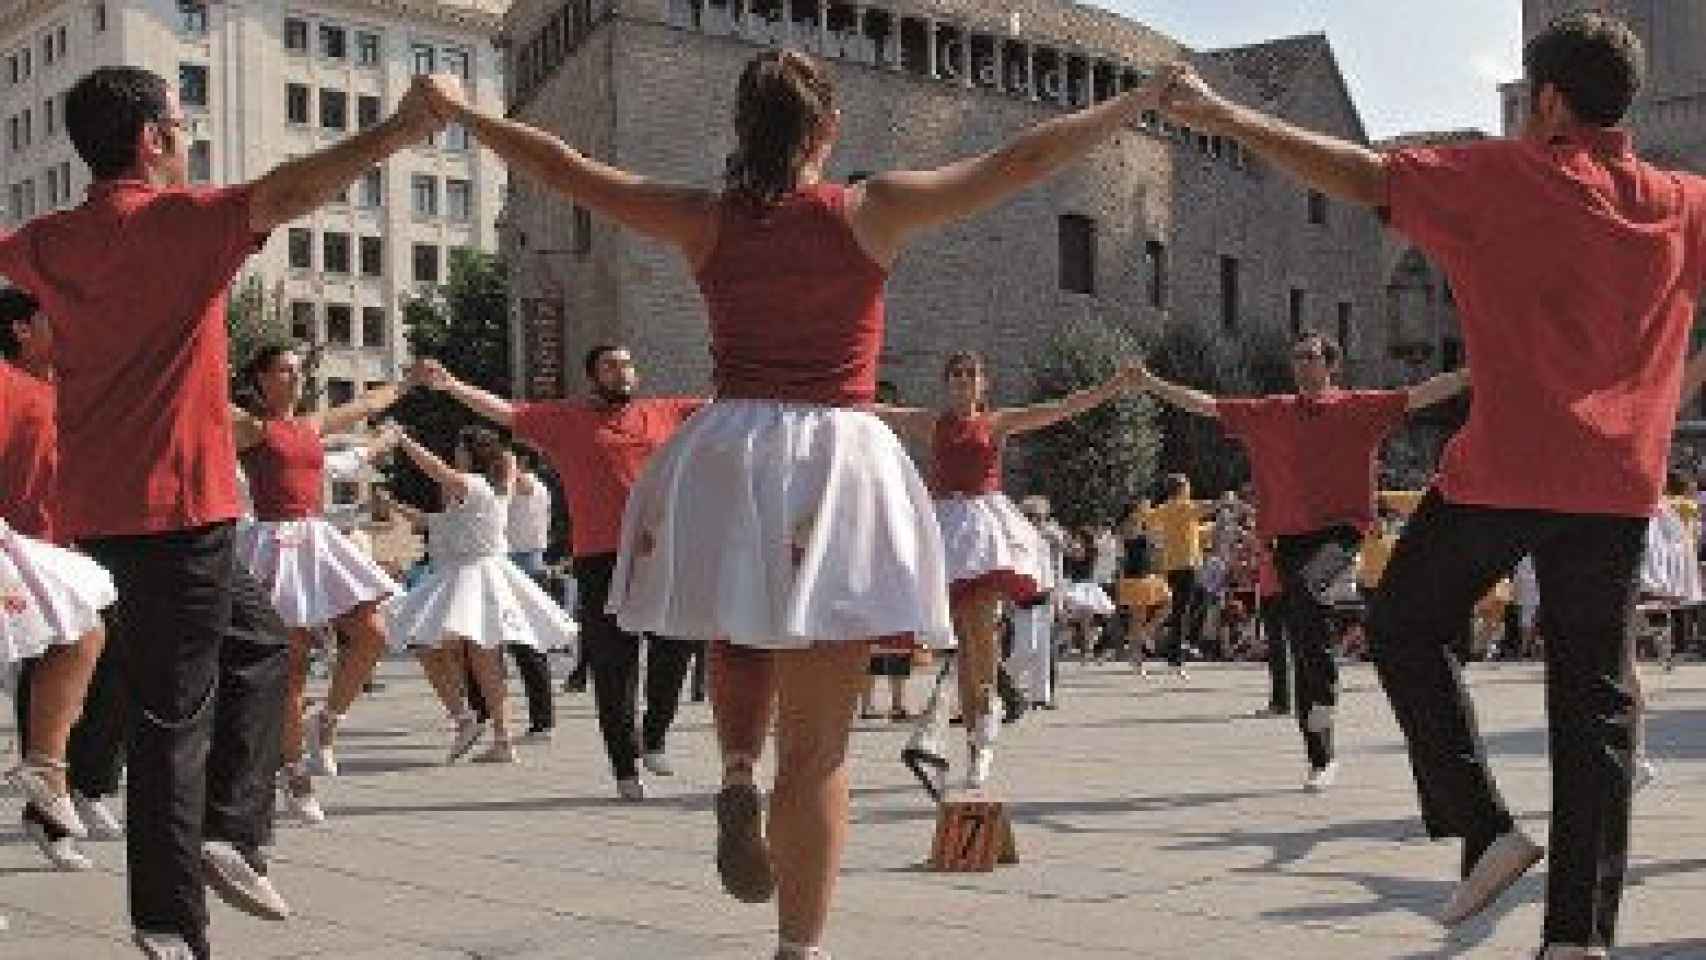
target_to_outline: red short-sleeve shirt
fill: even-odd
[[[543,452],[564,484],[571,522],[573,556],[586,556],[614,552],[618,549],[622,519],[630,491],[652,453],[666,442],[680,425],[708,401],[700,399],[652,398],[634,400],[614,408],[581,401],[547,401],[515,405],[514,436]]]
[[[1649,516],[1658,501],[1678,405],[1682,366],[1699,293],[1706,278],[1706,180],[1653,167],[1634,156],[1627,133],[1598,129],[1543,143],[1509,140],[1393,152],[1387,156],[1389,221],[1445,269],[1456,297],[1475,389],[1469,419],[1442,456],[1438,488],[1455,503],[1607,515]]]
[[[192,528],[237,517],[236,462],[228,404],[226,291],[238,268],[262,241],[249,226],[249,189],[162,188],[139,181],[97,181],[81,206],[35,219],[0,239],[0,273],[33,294],[54,322],[60,453],[56,522],[64,539],[141,534]]]
[[[1376,455],[1382,438],[1406,416],[1408,395],[1400,391],[1331,390],[1317,396],[1279,395],[1250,399],[1227,399],[1216,402],[1217,413],[1227,432],[1247,446],[1257,491],[1257,529],[1264,538],[1313,532],[1344,523],[1365,529],[1374,519]]]
[[[0,519],[26,536],[51,541],[54,536],[51,508],[56,460],[55,420],[55,400],[53,384],[35,377],[0,359]]]

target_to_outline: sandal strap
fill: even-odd
[[[41,770],[53,770],[63,772],[68,772],[70,768],[66,760],[36,755],[28,756],[22,763],[20,767]]]

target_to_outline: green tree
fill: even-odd
[[[1116,524],[1132,501],[1153,487],[1160,443],[1154,403],[1146,397],[1124,396],[1040,432],[1029,440],[1032,489],[1049,497],[1054,515],[1069,525]],[[1068,321],[1053,333],[1033,369],[1036,401],[1050,400],[1103,382],[1115,374],[1122,363],[1138,360],[1138,343],[1123,331],[1093,318]]]
[[[317,390],[313,376],[320,359],[319,347],[311,343],[294,343],[289,321],[283,309],[284,292],[282,281],[269,292],[258,274],[249,274],[241,279],[229,292],[227,311],[228,359],[232,382],[232,397],[241,399],[242,389],[240,380],[243,369],[261,347],[272,344],[293,344],[303,351],[304,391],[300,402],[304,407],[314,402]]]

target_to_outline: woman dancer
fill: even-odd
[[[521,644],[542,652],[572,644],[579,628],[539,586],[508,559],[507,528],[510,492],[514,482],[514,462],[495,433],[481,428],[466,428],[458,437],[453,467],[403,433],[398,435],[397,445],[440,489],[444,511],[427,515],[430,569],[392,609],[392,632],[396,645],[414,647],[430,682],[457,727],[446,762],[453,763],[470,751],[486,728],[465,705],[464,671],[471,672],[489,714],[493,738],[487,750],[474,758],[477,762],[514,763],[517,756],[507,717],[506,692],[500,658],[505,646]]]
[[[819,957],[847,829],[846,747],[871,637],[911,631],[930,639],[950,632],[941,541],[927,494],[893,434],[862,408],[873,400],[883,326],[882,289],[898,256],[916,233],[969,216],[1053,174],[1158,105],[1161,86],[1152,83],[1077,113],[1048,120],[994,152],[934,171],[879,174],[851,188],[826,183],[824,173],[841,128],[832,74],[805,54],[770,50],[750,60],[735,91],[735,145],[723,193],[663,185],[589,159],[548,134],[470,109],[447,80],[435,82],[445,106],[516,170],[640,233],[675,246],[693,270],[708,306],[717,401],[693,417],[651,461],[628,503],[612,601],[625,629],[732,638],[714,649],[713,695],[726,775],[719,799],[719,867],[727,890],[757,902],[777,892],[782,960]],[[779,694],[778,761],[767,846],[752,775]]]
[[[255,521],[239,526],[237,556],[269,592],[273,604],[290,631],[290,665],[283,715],[280,785],[288,812],[310,825],[326,819],[313,787],[313,776],[337,776],[334,747],[337,728],[369,679],[387,642],[379,604],[402,591],[369,556],[324,519],[323,500],[327,459],[322,436],[347,430],[394,404],[402,391],[397,385],[380,386],[354,401],[317,414],[296,415],[302,387],[302,358],[292,347],[274,344],[261,347],[242,372],[248,408],[233,406],[234,435],[252,501]],[[315,633],[330,624],[349,642],[337,660],[325,706],[304,721],[303,698]],[[366,455],[372,456],[386,449],[383,442]]]

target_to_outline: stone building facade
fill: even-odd
[[[1062,0],[1026,0],[1000,5],[964,0],[896,0],[888,4],[802,0],[518,0],[504,19],[510,115],[554,132],[591,156],[651,177],[715,188],[732,145],[732,96],[740,69],[762,46],[788,45],[819,55],[832,65],[839,87],[843,134],[830,173],[838,179],[864,172],[933,166],[992,148],[1034,123],[1125,90],[1159,62],[1191,57],[1217,87],[1304,125],[1367,142],[1327,39],[1315,34],[1230,50],[1195,51],[1135,21]],[[937,400],[941,359],[949,349],[976,348],[992,360],[998,402],[1028,397],[1031,366],[1053,327],[1065,318],[1090,315],[1138,332],[1181,321],[1240,335],[1259,328],[1317,328],[1346,334],[1352,380],[1385,383],[1404,369],[1392,360],[1381,273],[1381,230],[1373,215],[1312,195],[1231,143],[1146,118],[1058,178],[990,212],[920,239],[898,263],[888,287],[889,329],[881,373],[911,403]],[[667,247],[621,231],[517,177],[499,231],[516,283],[515,353],[525,391],[544,396],[581,390],[580,355],[594,342],[619,339],[632,345],[654,391],[704,392],[709,372],[703,307],[682,261]]]

